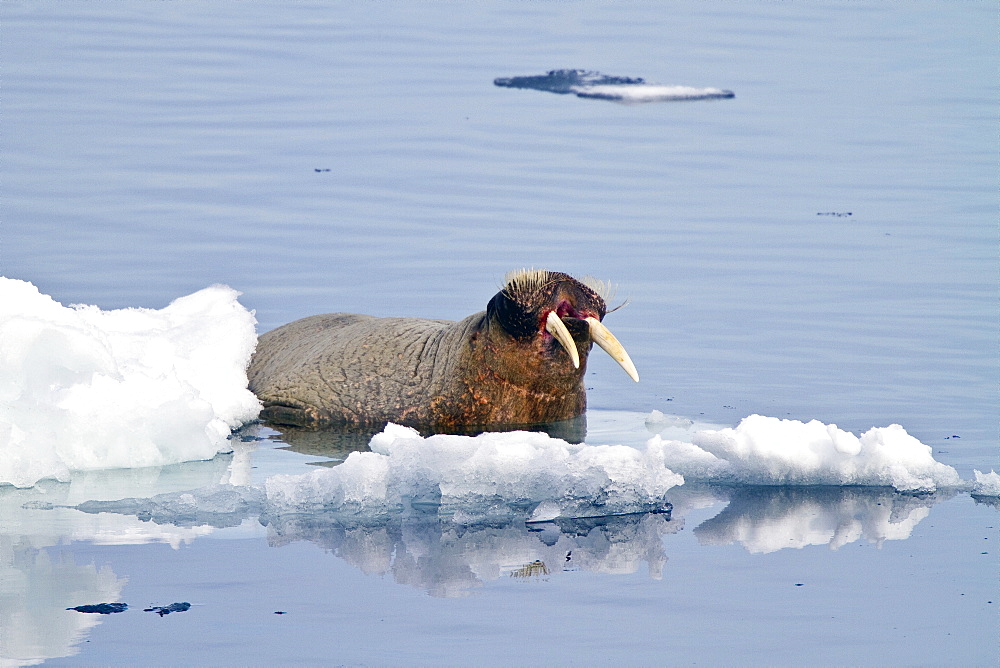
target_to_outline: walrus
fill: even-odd
[[[263,403],[262,419],[276,424],[309,427],[340,425],[380,426],[390,421],[428,431],[486,429],[562,421],[582,415],[587,407],[583,379],[593,342],[609,353],[636,382],[640,378],[627,352],[602,322],[607,310],[604,284],[586,278],[581,282],[564,273],[541,270],[523,270],[507,274],[503,288],[490,299],[485,310],[459,321],[382,317],[337,312],[304,318],[262,334],[248,370],[249,387]]]

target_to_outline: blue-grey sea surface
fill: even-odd
[[[308,314],[336,311],[458,319],[483,308],[510,269],[542,267],[614,281],[622,307],[606,319],[639,368],[643,382],[634,385],[611,361],[595,356],[587,377],[592,421],[607,442],[626,441],[651,410],[723,426],[754,413],[835,424],[854,433],[898,422],[965,478],[1000,467],[997,195],[998,13],[993,2],[421,2],[5,2],[0,3],[0,275],[30,281],[62,303],[155,307],[216,282],[239,289],[264,331]],[[285,451],[279,434],[261,428],[257,448],[211,462],[150,471],[109,472],[26,491],[0,489],[0,662],[57,664],[608,665],[993,665],[997,657],[997,507],[964,494],[922,498],[831,490],[811,495],[785,490],[694,490],[673,498],[676,513],[587,526],[467,528],[418,516],[379,526],[264,522],[255,516],[188,524],[38,505],[136,497],[209,485],[236,466],[259,481],[273,473],[303,472],[325,457]],[[575,67],[655,82],[732,90],[733,99],[631,105],[492,85],[494,78],[537,74]],[[122,614],[85,616],[66,607],[119,600],[130,603]],[[141,609],[190,601],[191,609],[161,617]]]

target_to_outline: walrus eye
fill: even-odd
[[[550,334],[558,341],[570,356],[573,366],[578,369],[580,364],[579,355],[575,342],[566,326],[558,315],[556,311],[550,311],[547,316],[545,329]]]
[[[585,321],[589,324],[591,338],[616,361],[635,382],[640,381],[636,368],[624,348],[608,328],[595,317],[586,317]]]

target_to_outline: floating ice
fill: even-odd
[[[984,473],[978,470],[974,470],[975,480],[972,491],[972,494],[979,496],[1000,497],[1000,475],[991,469],[990,473]]]
[[[648,449],[658,451],[668,467],[690,479],[765,485],[844,485],[889,486],[901,491],[930,491],[943,487],[956,487],[962,484],[956,470],[933,459],[931,448],[911,436],[899,425],[871,429],[858,437],[837,427],[814,420],[808,423],[751,414],[735,428],[698,431],[690,443],[669,441],[655,435],[648,443]]]
[[[478,436],[438,435],[423,438],[411,428],[391,424],[371,439],[371,452],[353,452],[342,465],[297,476],[273,476],[266,481],[268,501],[291,507],[324,507],[350,512],[394,511],[413,502],[463,506],[465,512],[474,507],[478,513],[495,506],[521,506],[532,509],[543,505],[546,520],[559,516],[611,514],[665,508],[664,493],[684,480],[664,466],[661,454],[654,450],[643,452],[627,446],[574,444],[537,432],[485,433]]]
[[[111,513],[133,515],[144,521],[186,527],[207,526],[222,527],[237,526],[248,517],[261,514],[264,509],[264,496],[262,490],[252,486],[215,485],[183,492],[166,493],[147,498],[128,498],[110,501],[87,501],[74,507],[86,513]]]
[[[494,79],[494,85],[503,87],[535,89],[560,94],[574,94],[579,97],[629,102],[675,101],[732,98],[734,92],[715,88],[699,88],[686,86],[649,84],[639,77],[611,76],[584,70],[563,69],[550,71],[543,75],[506,77]]]
[[[71,470],[155,466],[210,458],[226,448],[230,429],[256,417],[260,403],[247,389],[246,368],[256,342],[254,316],[237,302],[238,292],[224,286],[214,286],[178,299],[162,310],[132,308],[105,312],[94,306],[64,307],[27,282],[0,277],[0,482],[27,487],[44,478],[67,479]]]
[[[654,410],[645,418],[645,425],[648,430],[655,433],[663,431],[668,428],[678,428],[685,429],[689,428],[694,424],[691,419],[674,416],[668,416],[658,410]]]
[[[733,98],[734,94],[730,91],[714,88],[703,88],[675,85],[662,85],[644,84],[642,85],[595,85],[578,87],[573,91],[578,97],[638,103],[639,102],[678,101]]]

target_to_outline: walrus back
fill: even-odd
[[[450,350],[461,337],[455,330],[461,324],[450,321],[409,318],[378,318],[366,315],[335,313],[304,318],[261,335],[248,372],[249,387],[264,403],[262,418],[275,423],[305,426],[327,423],[370,424],[392,421],[407,424],[421,424],[430,421],[429,408],[434,397],[446,392],[457,350]]]

